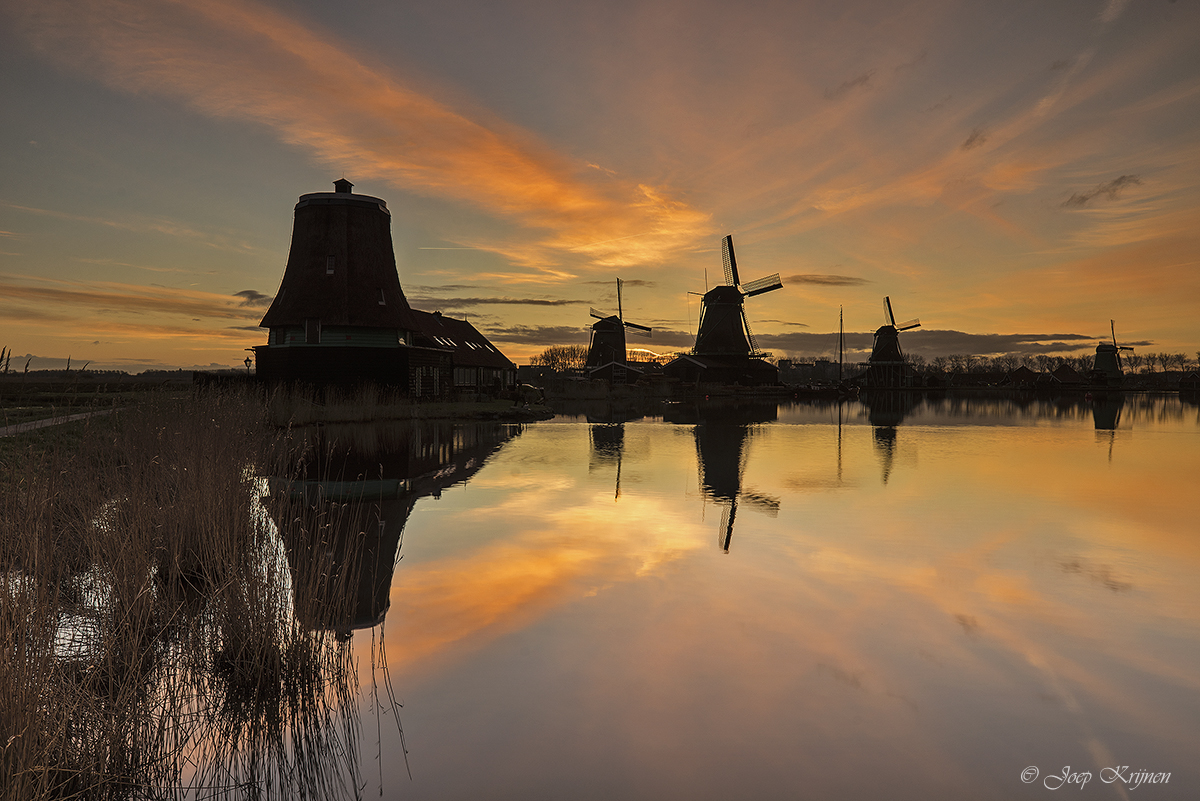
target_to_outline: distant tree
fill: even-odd
[[[935,370],[943,373],[948,371],[949,367],[949,361],[947,357],[943,356],[938,356],[931,359],[930,366]]]
[[[904,354],[904,361],[911,365],[915,370],[923,370],[926,365],[926,361],[924,357],[918,354]]]
[[[556,371],[561,371],[575,369],[582,369],[586,364],[589,347],[581,345],[569,345],[565,346],[555,345],[547,348],[540,354],[530,360],[530,365],[546,367]]]
[[[1144,361],[1143,356],[1131,352],[1131,353],[1121,358],[1125,366],[1131,371],[1136,373]]]
[[[1079,372],[1084,373],[1091,371],[1094,365],[1094,355],[1085,354],[1078,357],[1077,360]]]
[[[1008,373],[1016,369],[1020,364],[1020,359],[1016,356],[1012,354],[1004,354],[996,357],[992,360],[994,369]]]

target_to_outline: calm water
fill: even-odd
[[[389,537],[402,538],[381,633],[408,749],[409,778],[394,725],[364,694],[362,760],[366,794],[413,799],[1045,798],[1067,769],[1092,775],[1077,797],[1192,798],[1200,795],[1200,503],[1200,407],[1172,397],[1018,405],[1006,400],[937,403],[895,396],[872,404],[735,407],[668,405],[645,416],[597,407],[526,427],[465,425],[430,436],[417,450],[436,463],[386,517]],[[1171,773],[1169,781],[1128,790],[1101,769]],[[362,627],[377,620],[385,590],[364,593]],[[354,634],[362,666],[379,627]],[[1040,775],[1027,785],[1020,776],[1030,766]]]

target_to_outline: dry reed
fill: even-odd
[[[295,469],[299,445],[286,430],[269,427],[262,400],[249,393],[215,390],[184,399],[153,398],[110,419],[90,421],[78,448],[29,453],[0,468],[0,783],[5,798],[209,798],[230,795],[264,798],[326,798],[357,794],[358,687],[347,641],[336,623],[351,616],[353,569],[333,582],[314,559],[288,558],[288,544],[309,542],[313,504],[285,493],[266,494],[266,476],[288,477]],[[337,505],[323,513],[338,530],[361,530],[364,524]],[[319,606],[324,628],[304,625],[316,614],[296,607],[300,599]]]

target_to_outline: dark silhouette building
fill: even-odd
[[[345,385],[369,382],[399,387],[414,396],[434,396],[446,393],[452,380],[453,358],[451,349],[422,347],[415,341],[420,326],[401,288],[391,239],[391,216],[383,199],[352,193],[352,183],[343,179],[334,182],[335,192],[303,194],[295,206],[293,231],[286,268],[277,294],[259,326],[269,329],[268,344],[255,348],[258,375],[263,381]]]

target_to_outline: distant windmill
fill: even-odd
[[[1123,379],[1123,369],[1119,354],[1121,350],[1133,351],[1132,347],[1118,345],[1115,335],[1115,321],[1110,320],[1110,331],[1112,338],[1112,343],[1102,342],[1097,345],[1093,368],[1090,372],[1089,376],[1093,382],[1110,386],[1119,386]]]
[[[899,342],[899,333],[920,326],[920,320],[914,319],[900,324],[896,323],[889,297],[885,297],[884,310],[886,323],[875,332],[872,351],[868,360],[867,381],[868,386],[879,387],[900,387],[908,384],[905,364]]]
[[[591,341],[586,364],[589,371],[594,371],[609,365],[614,365],[614,378],[626,368],[627,362],[625,333],[627,329],[640,336],[650,337],[652,328],[623,320],[621,293],[622,280],[617,278],[617,300],[618,310],[616,315],[605,315],[594,308],[590,310],[590,315],[598,320],[592,327]]]
[[[698,332],[693,354],[705,356],[757,356],[760,352],[749,326],[745,313],[744,302],[746,298],[767,293],[784,287],[778,273],[741,285],[731,234],[722,239],[722,249],[725,283],[707,291],[703,296]]]

